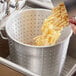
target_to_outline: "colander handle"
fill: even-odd
[[[7,40],[9,39],[5,36],[4,35],[2,31],[5,29],[3,28],[1,28],[0,31],[0,35],[2,39]]]
[[[4,36],[3,35],[1,31],[0,32],[1,38],[5,40],[8,40],[8,38]]]

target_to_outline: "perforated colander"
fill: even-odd
[[[66,56],[67,50],[68,45],[71,34],[72,34],[71,31],[70,27],[65,28],[62,32],[62,34],[56,45],[52,46],[51,45],[47,46],[39,46],[29,45],[29,43],[34,43],[33,38],[36,37],[36,36],[41,34],[41,27],[44,19],[48,17],[51,13],[51,11],[44,9],[28,9],[30,10],[26,10],[20,11],[15,14],[11,15],[8,21],[7,22],[6,26],[6,30],[9,40],[10,52],[10,56],[11,60],[23,66],[33,72],[41,75],[42,76],[59,76],[61,72],[62,67]]]

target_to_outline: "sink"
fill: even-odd
[[[2,58],[0,56],[0,76],[40,76],[38,75],[37,75],[31,72],[25,68],[24,68],[21,66],[10,61],[8,60],[10,59]],[[76,59],[70,56],[67,56],[66,60],[65,65],[63,68],[63,70],[61,74],[61,76],[72,76],[67,74],[71,73],[71,71],[76,71],[76,67],[75,65],[75,69],[72,70],[72,69],[76,63]]]

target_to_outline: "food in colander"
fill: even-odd
[[[35,44],[33,45],[40,46],[52,45],[56,44],[56,43],[59,38],[61,34],[61,32],[65,26],[67,26],[69,24],[69,20],[68,16],[64,3],[59,4],[58,6],[53,9],[52,10],[52,14],[46,19],[44,21],[41,29],[42,33],[42,34],[34,38]]]

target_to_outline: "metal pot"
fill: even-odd
[[[32,44],[33,40],[32,39],[38,35],[42,33],[41,32],[40,29],[44,19],[48,17],[51,13],[51,11],[44,9],[26,9],[28,10],[20,11],[16,12],[16,13],[11,15],[8,20],[5,27],[6,27],[6,32],[8,36],[9,41],[10,53],[10,57],[13,62],[17,63],[22,66],[33,72],[42,76],[60,76],[61,71],[66,57],[68,45],[71,34],[72,34],[71,29],[70,27],[65,28],[62,32],[62,34],[56,45],[52,46],[51,45],[47,46],[36,46],[28,44],[29,43],[31,42]]]

